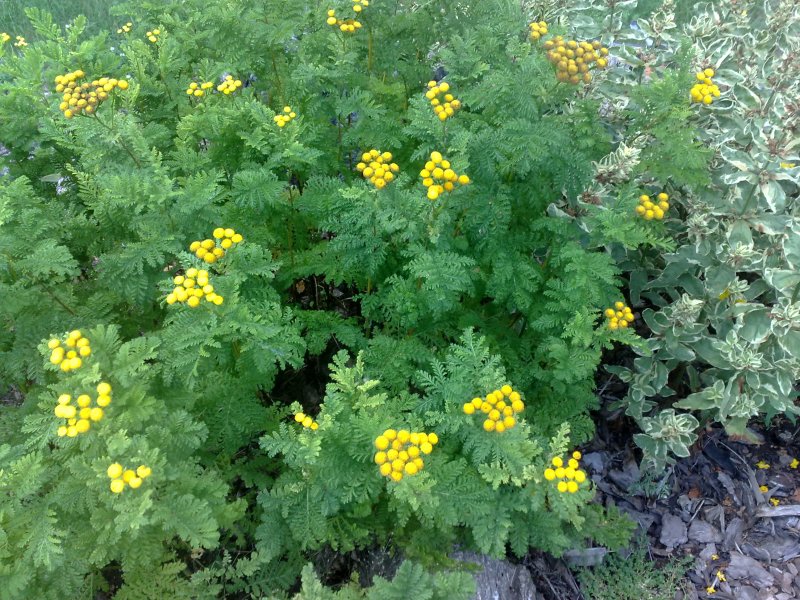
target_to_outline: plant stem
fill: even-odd
[[[294,267],[293,240],[293,228],[292,224],[293,218],[293,197],[291,184],[290,183],[289,192],[289,213],[287,221],[287,249],[289,253],[291,267]]]
[[[370,74],[372,73],[373,59],[373,35],[371,27],[368,27],[368,73]]]
[[[72,315],[77,317],[77,313],[73,309],[58,298],[55,294],[49,287],[42,283],[38,283],[50,297]]]
[[[278,69],[275,57],[274,49],[271,53],[271,60],[273,71],[275,76],[275,80],[276,94],[281,103],[284,101],[282,89],[282,83]]]
[[[100,124],[110,132],[113,134],[118,134],[116,138],[120,145],[125,151],[132,159],[138,168],[143,168],[140,162],[137,158],[132,152],[130,148],[126,145],[122,138],[115,129],[104,122],[99,117],[96,112],[91,115],[96,119],[96,121]]]

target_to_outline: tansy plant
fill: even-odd
[[[224,0],[129,1],[118,12],[137,25],[135,35],[86,35],[82,18],[64,27],[31,10],[36,36],[25,50],[4,51],[0,74],[0,134],[0,319],[0,379],[14,390],[0,409],[0,593],[9,599],[103,594],[124,597],[284,596],[323,548],[345,553],[387,546],[431,570],[409,583],[404,569],[394,591],[402,597],[434,596],[433,587],[451,579],[431,573],[457,546],[503,556],[508,548],[521,557],[532,548],[558,553],[586,543],[623,546],[630,529],[616,511],[594,504],[588,477],[576,493],[563,493],[544,474],[551,461],[592,437],[595,378],[603,350],[616,340],[636,341],[631,328],[612,331],[597,317],[623,295],[621,273],[657,267],[657,257],[632,252],[637,240],[663,241],[682,221],[691,186],[706,175],[705,155],[687,141],[701,126],[685,127],[688,117],[715,119],[731,97],[722,67],[714,77],[725,92],[710,110],[689,111],[689,76],[653,89],[618,70],[616,34],[582,32],[553,11],[539,16],[503,0],[462,3],[442,11],[401,2],[287,3],[265,0],[241,3],[235,19]],[[544,43],[563,37],[567,73],[610,50],[604,75],[577,87],[556,82]],[[631,218],[638,195],[651,188],[670,194],[670,218],[654,224]],[[389,430],[409,432],[408,442],[376,464],[375,439]],[[742,309],[740,282],[729,281],[731,311]],[[464,414],[463,406],[479,394],[489,413]],[[531,44],[529,22],[548,22],[545,38]],[[68,89],[71,100],[82,118],[66,118],[60,108]],[[794,315],[788,297],[780,324],[791,332]],[[652,322],[638,293],[630,305]],[[600,86],[616,77],[626,86],[612,92]],[[735,256],[747,256],[748,246],[734,239]],[[655,340],[673,341],[672,335],[651,327]],[[727,349],[740,363],[757,358]],[[702,56],[684,68],[708,66]],[[93,393],[106,382],[114,394]],[[622,89],[631,103],[615,102]],[[91,428],[77,435],[82,418]]]

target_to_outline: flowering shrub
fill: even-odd
[[[145,1],[118,8],[131,32],[86,36],[80,18],[64,29],[32,11],[37,37],[25,48],[2,47],[0,113],[16,117],[0,121],[4,173],[0,182],[0,312],[0,378],[24,398],[0,410],[0,569],[2,598],[71,597],[78,590],[130,597],[273,596],[315,581],[303,566],[324,547],[344,554],[387,545],[408,559],[391,593],[406,598],[419,564],[442,565],[455,544],[499,556],[539,548],[556,554],[589,541],[614,547],[625,543],[631,527],[618,513],[592,502],[593,483],[568,461],[548,479],[552,461],[591,437],[595,374],[603,350],[615,341],[638,342],[625,309],[614,331],[601,312],[622,297],[620,273],[643,269],[632,249],[675,247],[667,234],[684,209],[685,186],[706,183],[708,154],[695,142],[691,119],[710,116],[731,98],[721,68],[716,76],[724,92],[715,104],[690,110],[688,69],[651,86],[632,81],[617,64],[615,35],[579,31],[561,14],[528,14],[501,0],[433,6],[398,2],[247,2],[235,16],[223,0]],[[466,598],[470,586],[460,572],[419,575],[429,597]],[[641,189],[665,190],[674,204],[661,221],[630,218]],[[608,106],[606,86],[619,76],[634,107]],[[116,74],[116,85],[100,78],[84,89],[77,73]],[[542,39],[530,40],[531,21]]]

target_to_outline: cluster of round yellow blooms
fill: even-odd
[[[213,82],[203,82],[199,84],[196,82],[191,82],[186,90],[186,94],[195,97],[203,97],[207,92],[205,91],[211,89],[215,86]]]
[[[697,103],[701,102],[709,106],[714,99],[720,96],[720,91],[717,85],[713,83],[712,79],[715,73],[713,69],[708,68],[695,74],[698,81],[692,88],[690,93],[691,101]]]
[[[107,472],[108,477],[112,480],[110,484],[110,489],[113,493],[118,494],[124,490],[126,485],[130,486],[131,488],[136,489],[140,487],[144,479],[150,476],[152,472],[151,468],[141,464],[135,471],[131,469],[126,470],[118,463],[113,463],[108,467]]]
[[[646,220],[650,220],[654,219],[659,220],[663,219],[665,213],[669,208],[669,195],[661,191],[656,198],[657,202],[653,202],[649,195],[644,194],[639,197],[639,205],[635,207],[635,212]]]
[[[457,110],[461,108],[461,102],[449,93],[450,87],[447,82],[438,83],[435,81],[429,81],[426,97],[434,108],[434,111],[439,119],[443,121],[454,115]],[[445,94],[443,99],[438,98],[441,94]]]
[[[540,38],[548,33],[548,27],[546,21],[542,21],[538,22],[534,22],[530,23],[530,37],[532,41],[538,41]]]
[[[213,285],[209,284],[208,271],[191,268],[186,271],[186,275],[179,275],[174,277],[173,282],[176,286],[172,292],[166,296],[166,300],[167,304],[171,305],[177,302],[184,303],[193,308],[199,306],[201,299],[205,297],[206,301],[214,304],[218,306],[224,303],[224,298],[215,292]]]
[[[279,114],[275,116],[273,120],[277,124],[279,128],[282,128],[293,119],[297,116],[290,106],[284,106],[283,110],[283,114]]]
[[[104,416],[104,409],[111,403],[111,386],[106,382],[101,382],[97,387],[96,406],[92,406],[92,398],[87,394],[81,394],[76,399],[77,408],[73,405],[71,396],[63,393],[58,399],[58,403],[54,410],[55,416],[66,421],[65,425],[59,426],[57,433],[59,437],[74,437],[89,430],[92,422],[99,422]]]
[[[357,19],[348,19],[344,20],[336,18],[334,9],[329,9],[327,12],[327,17],[326,21],[328,25],[338,27],[342,32],[349,33],[353,33],[362,27],[362,25]],[[362,1],[358,7],[368,5],[368,2]]]
[[[294,420],[299,423],[305,428],[308,428],[312,430],[317,430],[319,426],[317,422],[313,420],[313,418],[307,415],[306,416],[303,412],[299,412],[294,415]]]
[[[604,312],[605,317],[608,319],[608,325],[609,329],[614,330],[627,328],[633,321],[634,317],[630,308],[623,302],[619,301],[615,303],[613,308],[609,307]]]
[[[518,392],[514,391],[510,385],[504,385],[499,389],[488,394],[485,399],[477,397],[462,406],[463,412],[468,415],[473,415],[477,411],[484,413],[487,417],[483,424],[484,430],[488,432],[494,431],[500,433],[512,428],[516,425],[515,415],[521,413],[525,407]]]
[[[14,44],[15,47],[21,48],[26,46],[29,44],[25,41],[24,37],[17,35],[16,37],[16,41]]]
[[[63,94],[59,108],[67,119],[80,114],[91,115],[103,101],[107,99],[112,91],[116,88],[123,90],[128,89],[129,85],[125,79],[118,79],[104,77],[90,82],[78,83],[78,80],[86,76],[83,70],[77,70],[70,73],[55,76],[56,92]]]
[[[563,459],[557,456],[552,459],[552,466],[556,468],[547,468],[544,472],[544,476],[546,480],[551,481],[558,479],[557,488],[560,493],[575,493],[579,490],[580,484],[586,481],[586,473],[579,469],[579,461],[583,455],[578,451],[574,451],[565,468]]]
[[[577,84],[581,81],[589,83],[593,77],[589,71],[592,64],[601,69],[608,65],[608,49],[598,41],[591,42],[570,40],[564,40],[562,36],[556,36],[555,38],[544,43],[544,47],[547,51],[547,58],[556,68],[556,76],[559,82]]]
[[[68,335],[62,346],[62,340],[55,338],[50,339],[48,343],[48,347],[51,351],[50,362],[55,365],[59,365],[62,371],[67,372],[80,368],[83,363],[83,359],[91,355],[91,349],[89,339],[83,336],[80,330],[73,330]]]
[[[360,13],[364,7],[369,7],[369,0],[352,0],[353,4],[353,12]]]
[[[399,172],[399,167],[396,163],[392,162],[393,155],[389,152],[382,152],[376,149],[373,149],[363,154],[360,162],[356,165],[356,169],[377,188],[381,189],[395,178],[395,174]]]
[[[11,36],[5,32],[0,32],[0,45],[4,44],[11,40]]]
[[[237,79],[230,75],[226,75],[222,83],[218,85],[216,89],[226,95],[230,95],[240,88],[241,88],[243,84],[241,80]]]
[[[398,483],[405,476],[411,476],[420,472],[425,467],[421,454],[427,455],[431,453],[433,448],[438,442],[438,436],[434,433],[413,433],[403,429],[396,431],[388,428],[383,434],[377,437],[374,443],[378,451],[374,456],[374,462],[379,466],[380,474]]]
[[[449,161],[444,159],[441,153],[435,151],[430,154],[430,160],[426,162],[424,169],[420,171],[420,176],[424,185],[428,188],[427,196],[431,201],[436,200],[444,191],[451,192],[454,188],[456,183],[462,185],[466,185],[470,183],[469,177],[465,174],[459,175],[452,169]]]
[[[195,241],[190,244],[189,249],[200,259],[207,263],[212,264],[226,255],[226,250],[243,241],[243,236],[237,233],[231,228],[223,228],[219,227],[213,230],[212,236],[216,239],[206,239],[202,241]]]
[[[117,30],[117,34],[129,33],[131,30],[132,26],[132,22],[127,22],[119,28]]]
[[[147,31],[146,34],[147,39],[152,43],[155,43],[159,41],[159,37],[161,34],[161,30],[157,28],[151,31]]]

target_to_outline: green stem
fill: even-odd
[[[798,295],[799,293],[800,295],[800,283],[799,281],[797,285],[796,285],[791,298],[791,303],[793,304],[797,301]]]
[[[609,32],[613,34],[613,25],[616,8],[616,0],[612,0],[611,3],[611,10],[609,22]]]
[[[77,313],[69,306],[56,296],[54,292],[45,284],[31,279],[35,285],[41,286],[45,292],[58,304],[73,316],[77,316]],[[6,257],[9,273],[15,282],[19,279],[13,264],[12,257],[7,253],[3,255]]]
[[[275,57],[275,53],[273,49],[271,52],[271,61],[273,70],[275,77],[275,83],[278,99],[282,102],[284,101],[282,88],[282,84]]]
[[[132,159],[138,168],[143,168],[140,162],[130,149],[125,143],[120,135],[118,135],[116,139],[118,140],[120,145],[125,151]],[[104,122],[99,117],[96,112],[91,115],[96,119],[96,121],[100,124],[110,132],[113,134],[118,134],[118,133],[115,129]]]
[[[42,283],[38,283],[50,297],[72,315],[77,317],[77,313],[70,307],[57,297],[53,291],[49,287]]]
[[[371,27],[368,26],[368,73],[370,74],[372,73],[373,59],[373,35]]]
[[[757,181],[753,186],[745,200],[743,207],[739,214],[741,216],[745,214],[749,208],[751,202],[756,190],[760,186]]]
[[[293,204],[293,195],[290,183],[289,192],[289,215],[287,221],[287,248],[290,258],[290,265],[294,267],[293,238],[293,211],[294,213]],[[291,175],[290,180],[291,182]]]
[[[342,122],[341,115],[337,115],[337,134],[338,156],[338,160],[340,164],[343,162],[343,143]]]

